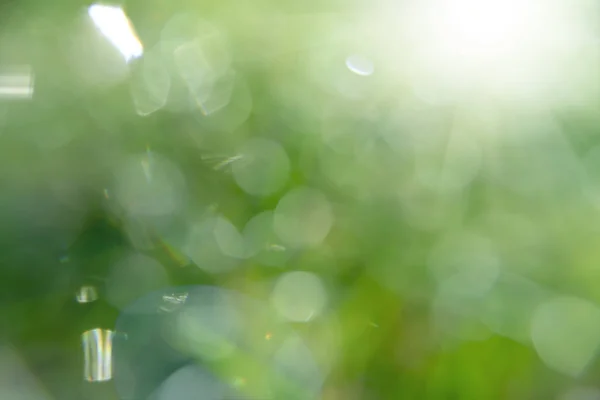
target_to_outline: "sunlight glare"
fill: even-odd
[[[442,45],[459,52],[468,57],[484,57],[496,55],[503,51],[508,51],[518,45],[523,38],[535,25],[531,2],[510,0],[501,1],[495,0],[460,0],[456,1],[442,0],[440,9],[436,13],[433,21],[437,27],[434,31],[436,38],[441,41]]]
[[[583,72],[593,80],[594,65],[576,61],[583,51],[591,56],[594,51],[593,37],[595,29],[585,16],[592,12],[584,0],[573,1],[555,0],[548,2],[537,0],[424,0],[411,2],[402,7],[400,15],[397,6],[394,12],[384,8],[371,21],[372,29],[378,29],[381,36],[379,53],[385,54],[385,60],[397,71],[402,67],[416,94],[420,97],[422,93],[434,93],[435,99],[423,98],[429,103],[475,101],[488,98],[512,102],[560,101],[566,96],[558,92],[565,87],[565,76],[570,79],[578,71],[577,79],[584,79]],[[390,51],[391,42],[397,48],[396,52]],[[401,20],[401,25],[390,16],[394,15]]]
[[[137,37],[130,22],[122,8],[114,6],[94,4],[88,8],[88,13],[98,29],[117,49],[124,57],[126,62],[139,57],[143,54],[143,48],[141,43]]]

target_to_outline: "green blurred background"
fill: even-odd
[[[153,0],[94,6],[80,1],[15,1],[2,3],[0,14],[0,398],[13,399],[375,399],[537,399],[600,400],[598,351],[600,347],[600,74],[600,4],[591,0],[528,2],[532,12],[508,1],[506,21],[492,35],[480,30],[495,2],[444,1],[410,2],[172,2]],[[182,381],[167,385],[169,376],[187,365],[202,366]],[[125,14],[133,31],[127,52],[114,43],[128,34]],[[454,2],[463,6],[458,22],[446,18]],[[452,42],[457,25],[469,41]],[[95,364],[105,364],[109,375],[102,377]]]

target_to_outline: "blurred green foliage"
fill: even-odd
[[[86,13],[87,4],[73,1],[56,3],[16,2],[1,5],[4,23],[0,32],[0,68],[29,65],[36,76],[31,100],[0,99],[0,318],[2,339],[13,346],[52,399],[117,399],[113,386],[82,382],[80,333],[98,326],[112,330],[121,309],[105,299],[111,270],[126,253],[139,252],[158,261],[166,272],[168,286],[207,285],[231,289],[268,303],[276,280],[290,270],[310,271],[320,278],[329,300],[323,312],[308,323],[288,323],[306,342],[324,375],[321,399],[550,399],[587,400],[600,398],[597,330],[600,277],[598,245],[600,156],[597,151],[600,97],[599,50],[587,42],[579,45],[580,69],[564,71],[562,86],[542,89],[543,98],[509,99],[478,93],[449,101],[431,101],[414,87],[409,68],[397,59],[411,56],[402,41],[370,44],[380,38],[369,5],[334,2],[129,2],[124,5],[147,55],[128,64],[95,29]],[[207,113],[202,84],[193,88],[164,47],[190,39],[220,36],[221,44],[201,41],[202,55],[213,68],[220,50],[232,59],[211,84],[210,95],[225,98],[223,107]],[[152,48],[160,54],[170,81],[168,96],[150,115],[141,116],[131,92],[135,81],[142,74]],[[282,156],[253,176],[253,164],[239,151],[250,138],[262,138],[281,144],[291,167],[286,180],[268,173],[288,161]],[[275,222],[259,255],[235,257],[247,223],[263,211],[273,211]],[[284,216],[282,200],[292,189],[312,187],[326,198]],[[259,377],[261,363],[240,350],[228,363],[212,365],[216,375],[228,381],[231,364]],[[225,218],[224,235],[190,242],[190,232],[210,217]],[[375,64],[373,76],[359,76],[347,68],[344,61],[354,53],[363,54]],[[74,294],[83,283],[100,287],[100,301],[84,305],[76,303]],[[281,226],[294,220],[287,237],[306,233],[299,245],[284,243]],[[162,29],[175,15],[184,15],[168,34]],[[565,306],[542,318],[539,307]],[[591,21],[588,34],[598,36],[597,21]],[[245,193],[262,182],[269,190]],[[123,173],[133,158],[136,171]],[[143,282],[131,280],[132,293]],[[176,188],[180,174],[185,185]],[[188,71],[200,71],[196,62]]]

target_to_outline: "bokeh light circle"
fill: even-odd
[[[319,245],[324,240],[332,226],[334,221],[334,217],[332,207],[327,198],[321,191],[307,187],[299,187],[287,193],[279,202],[275,210],[274,219],[274,228],[276,235],[285,243],[297,247]]]

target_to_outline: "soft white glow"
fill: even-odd
[[[274,217],[274,231],[284,244],[296,247],[308,247],[320,245],[327,236],[333,224],[334,220],[333,209],[326,196],[319,190],[307,187],[299,187],[288,192],[285,196],[281,198],[275,210]]]
[[[537,5],[537,1],[499,0],[434,0],[424,2],[422,10],[417,12],[415,24],[415,38],[421,38],[419,51],[426,68],[434,68],[448,80],[465,79],[471,80],[481,73],[484,80],[497,79],[497,74],[503,75],[511,72],[515,63],[521,68],[523,63],[529,63],[529,56],[537,51],[536,45],[540,36],[545,34],[544,30],[546,18]]]
[[[407,71],[403,78],[408,80],[416,95],[428,102],[477,102],[484,99],[506,100],[515,104],[563,101],[573,89],[568,89],[575,79],[582,79],[585,74],[594,80],[595,68],[593,61],[582,61],[581,53],[592,56],[598,46],[593,43],[594,29],[588,16],[596,9],[584,0],[414,0],[398,6],[392,11],[389,7],[379,11],[372,20],[370,28],[377,32],[379,48],[374,51],[381,54],[390,71]],[[591,93],[592,89],[584,88],[578,92]]]
[[[124,12],[120,7],[95,4],[88,7],[88,12],[95,25],[99,30],[119,51],[124,57],[127,62],[134,58],[140,57],[143,53],[143,48],[141,43],[137,37],[129,20]]]
[[[444,46],[461,53],[464,56],[493,56],[517,46],[535,23],[531,2],[511,0],[442,0],[440,6],[436,11],[432,22],[437,23],[434,33]]]
[[[280,315],[289,320],[295,322],[308,322],[321,314],[327,302],[327,294],[323,285],[319,277],[313,273],[302,271],[293,271],[282,275],[278,280],[271,295],[271,302]]]

